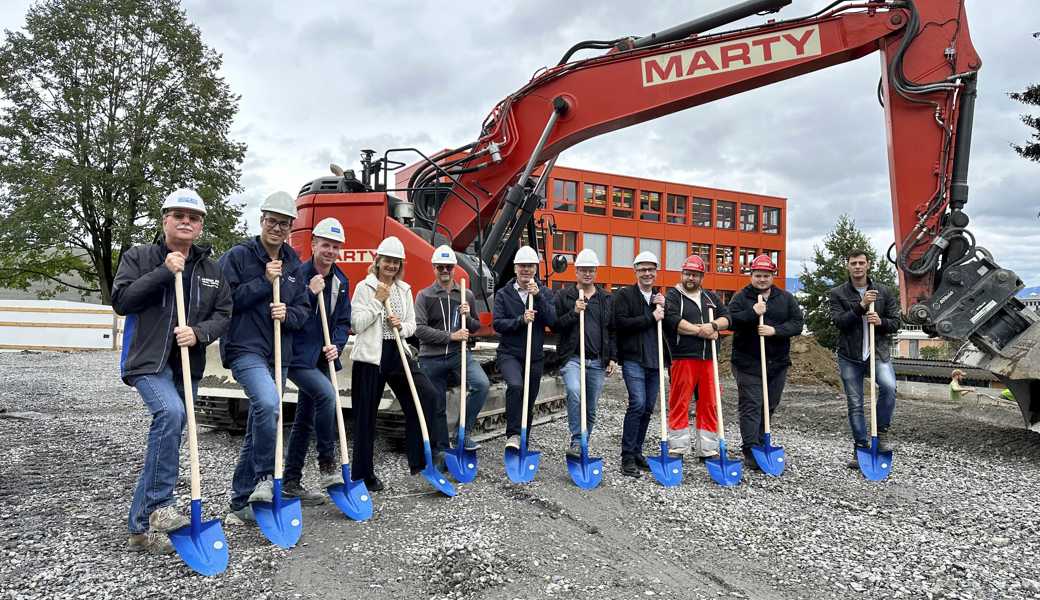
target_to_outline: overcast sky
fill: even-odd
[[[538,68],[556,63],[568,47],[581,40],[646,35],[733,3],[729,0],[635,2],[532,0],[511,3],[390,1],[354,3],[326,1],[184,0],[188,16],[201,30],[204,42],[224,55],[223,75],[242,98],[232,137],[249,145],[238,200],[251,210],[270,192],[281,189],[293,192],[308,180],[328,174],[328,162],[356,166],[359,149],[412,146],[431,151],[473,141],[484,117],[495,103],[524,84]],[[884,116],[875,98],[880,59],[875,55],[592,139],[563,153],[561,165],[788,197],[788,274],[794,277],[841,213],[847,211],[883,251],[892,241]],[[1018,272],[1028,285],[1040,285],[1040,196],[1035,185],[1040,167],[1017,156],[1009,144],[1025,142],[1031,131],[1018,118],[1027,108],[1006,95],[1040,79],[1040,41],[1030,35],[1040,29],[1040,8],[1035,0],[966,0],[973,41],[983,60],[971,159],[969,212],[979,243],[991,250],[999,263]],[[0,28],[22,28],[27,1],[0,2]],[[817,11],[830,0],[797,0],[780,14],[787,19]],[[761,22],[762,16],[740,22],[740,26]]]

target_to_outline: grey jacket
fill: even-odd
[[[419,356],[444,356],[460,352],[460,343],[449,340],[451,333],[461,329],[461,318],[459,312],[461,301],[461,291],[458,285],[453,282],[450,293],[437,282],[420,291],[415,300],[416,336],[420,342]],[[466,290],[466,301],[471,309],[466,320],[466,327],[473,335],[480,327],[479,317],[475,309],[475,297],[471,289]]]

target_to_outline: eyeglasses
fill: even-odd
[[[448,272],[452,271],[455,267],[454,265],[435,265],[436,270],[439,271],[443,271]]]
[[[645,274],[654,273],[658,270],[657,269],[653,267],[645,267],[643,268],[638,268],[634,270],[638,273]]]
[[[176,221],[188,220],[191,224],[199,224],[203,222],[203,216],[200,214],[192,212],[173,211],[168,214]]]
[[[266,217],[262,219],[262,223],[272,230],[288,230],[292,224],[292,220],[277,220],[270,217]]]

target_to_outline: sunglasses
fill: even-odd
[[[454,265],[435,265],[437,271],[443,271],[448,272],[452,271],[455,267]]]

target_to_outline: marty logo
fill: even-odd
[[[643,83],[645,87],[747,68],[821,55],[821,48],[819,26],[815,25],[723,42],[703,47],[647,57],[641,60]]]
[[[375,261],[376,254],[374,249],[342,249],[340,252],[340,257],[338,262],[349,263],[370,263]]]

